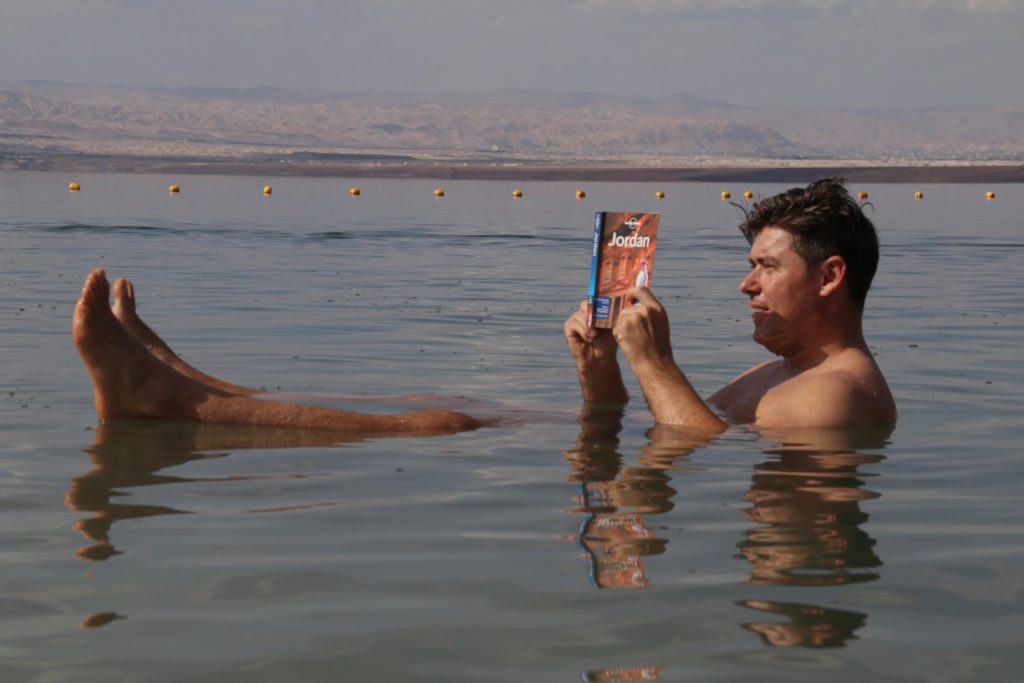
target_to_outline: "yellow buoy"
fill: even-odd
[[[438,188],[434,190],[434,196],[437,197],[441,197],[445,196],[445,192],[443,188]]]
[[[68,190],[72,192],[76,192],[80,190],[80,184],[76,182],[71,182],[68,186]]]
[[[523,194],[522,190],[517,189],[513,190],[512,195],[515,198],[522,198]]]
[[[754,196],[752,191],[745,191],[743,194],[744,199],[750,200]]]
[[[272,194],[272,186],[268,185],[266,185],[263,189],[263,194],[268,195]]]
[[[866,200],[869,196],[867,192],[863,191],[862,191],[858,193],[858,199],[862,200]]]
[[[350,195],[354,196],[358,196],[362,193],[361,192],[360,188],[356,187],[352,187],[349,191]]]
[[[657,199],[662,199],[665,197],[665,193],[662,191],[656,191],[655,195]]]
[[[995,199],[996,195],[994,191],[987,191],[985,195],[986,200],[991,200]]]
[[[168,187],[168,191],[171,193],[179,193],[180,191],[180,186],[176,184],[173,184]]]
[[[731,193],[728,191],[723,191],[721,194],[721,198],[723,201],[727,200],[731,198]]]
[[[581,190],[577,190],[575,194],[576,198],[578,199],[582,199],[586,197],[586,195],[585,191]]]
[[[914,196],[915,200],[919,200],[923,199],[923,192],[917,191],[919,192],[915,192]]]

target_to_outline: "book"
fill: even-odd
[[[596,328],[609,329],[614,327],[620,312],[627,304],[625,293],[634,286],[649,287],[652,279],[654,255],[660,214],[647,212],[597,212],[595,219],[587,313],[588,325]]]

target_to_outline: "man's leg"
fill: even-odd
[[[233,384],[210,376],[195,368],[186,362],[137,315],[135,293],[133,284],[124,278],[118,278],[113,284],[113,311],[118,320],[155,356],[185,376],[193,378],[202,383],[234,394],[249,395],[260,393],[260,390]]]
[[[118,278],[112,285],[113,304],[112,309],[114,314],[128,330],[142,342],[151,353],[184,375],[207,385],[235,394],[268,398],[269,391],[234,384],[204,373],[185,361],[138,315],[137,302],[134,285],[126,278]],[[306,400],[323,399],[353,401],[398,406],[462,410],[482,407],[482,402],[461,397],[449,397],[426,393],[419,393],[399,395],[373,395],[361,394],[354,396],[330,395],[326,396],[302,393],[294,394],[280,400]]]
[[[110,288],[103,270],[99,268],[88,276],[75,309],[72,328],[73,339],[92,378],[97,415],[102,419],[135,419],[148,418],[215,423],[336,430],[358,435],[440,434],[479,428],[481,422],[467,415],[443,410],[421,411],[399,415],[372,415],[343,410],[251,398],[210,385],[188,376],[158,358],[114,315],[109,303]]]

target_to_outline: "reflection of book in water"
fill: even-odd
[[[636,513],[616,511],[614,507],[606,507],[603,490],[599,489],[592,491],[585,482],[581,482],[578,489],[583,509],[589,511],[581,524],[576,538],[578,547],[587,561],[589,578],[592,585],[598,588],[646,588],[648,584],[642,557],[652,552],[648,545],[654,534],[645,526],[642,516]]]
[[[625,293],[634,286],[650,286],[659,219],[659,213],[597,212],[595,219],[590,281],[588,295],[588,326],[600,328],[612,328],[625,305]]]

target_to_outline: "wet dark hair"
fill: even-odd
[[[739,228],[751,245],[764,227],[782,228],[792,235],[794,249],[809,267],[815,267],[831,256],[837,255],[843,258],[847,266],[847,280],[853,301],[862,310],[877,267],[879,256],[879,243],[874,225],[844,186],[844,178],[828,178],[811,183],[805,188],[794,188],[775,196],[759,200],[748,210],[741,207],[746,217]]]

